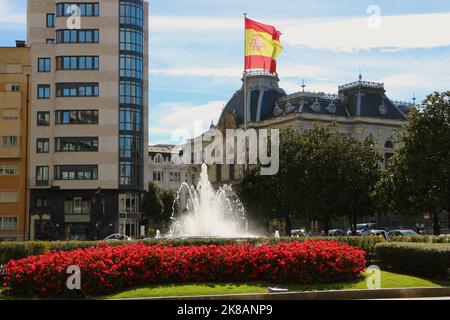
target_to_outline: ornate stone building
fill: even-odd
[[[336,130],[353,134],[357,138],[362,140],[371,135],[378,141],[378,147],[385,160],[382,165],[386,165],[387,161],[399,146],[394,143],[394,137],[401,128],[412,105],[411,103],[393,101],[387,96],[383,83],[379,83],[363,81],[361,75],[358,81],[339,86],[337,94],[318,92],[299,91],[288,95],[278,84],[279,80],[277,75],[258,72],[248,74],[247,81],[247,128],[296,128],[307,129],[317,125],[325,125],[334,123]],[[242,86],[231,98],[222,111],[217,125],[211,127],[222,130],[232,128],[243,128],[245,119],[244,110],[244,87]],[[235,181],[242,175],[243,165],[216,165],[209,169],[210,178],[216,183],[226,183]],[[195,181],[199,172],[198,165],[190,168],[188,175],[190,183]]]

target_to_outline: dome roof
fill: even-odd
[[[273,115],[273,110],[279,98],[286,96],[285,91],[278,86],[279,79],[276,75],[264,74],[249,74],[247,77],[247,93],[248,97],[247,104],[247,122],[256,122],[265,120],[271,118]],[[243,124],[245,119],[244,114],[244,84],[233,96],[225,106],[220,117],[219,122],[223,119],[226,114],[233,114],[236,118],[237,124]]]

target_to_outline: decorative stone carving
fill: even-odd
[[[387,107],[383,104],[381,105],[380,105],[379,109],[379,113],[382,115],[386,115],[388,110],[387,111]]]
[[[321,105],[318,101],[317,98],[316,100],[311,107],[313,111],[318,112],[322,111],[321,110]]]
[[[282,114],[283,113],[283,109],[281,109],[278,105],[278,103],[276,103],[276,104],[273,111],[274,116],[278,116]]]
[[[333,114],[336,113],[336,105],[332,102],[331,102],[326,109],[328,112]]]
[[[287,114],[293,112],[295,109],[295,107],[289,102],[288,101],[285,107],[285,113]]]

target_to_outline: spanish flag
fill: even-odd
[[[280,37],[281,33],[273,26],[267,25],[245,18],[245,29],[246,33],[245,37],[246,41],[245,56],[245,70],[256,69],[263,69],[271,73],[276,73],[276,61],[283,48],[280,42]]]

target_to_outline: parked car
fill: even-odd
[[[105,238],[104,241],[131,241],[132,239],[128,236],[117,233],[116,234],[112,234]]]
[[[357,224],[356,227],[356,234],[360,236],[364,231],[368,230],[375,229],[376,225],[375,223],[364,223],[360,224]],[[347,232],[347,235],[350,236],[352,235],[352,232],[350,228]]]
[[[345,236],[345,234],[344,230],[340,229],[332,229],[328,231],[328,236],[332,237],[335,236]]]
[[[371,230],[366,230],[361,233],[361,236],[383,236],[386,240],[388,236],[388,234],[385,230],[379,229],[369,229]]]
[[[305,237],[306,235],[306,230],[304,229],[300,229],[296,230],[291,230],[291,236],[294,237]]]
[[[413,230],[408,229],[406,230],[392,230],[388,232],[388,237],[406,236],[415,236],[419,234]]]

